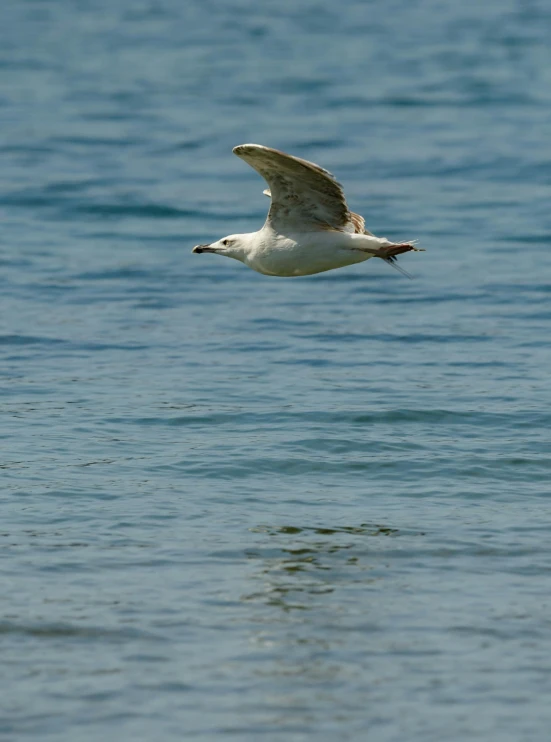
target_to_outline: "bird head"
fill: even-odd
[[[230,235],[210,244],[204,244],[195,246],[192,250],[193,253],[216,253],[239,260],[243,262],[247,251],[248,239],[249,235],[243,234]]]

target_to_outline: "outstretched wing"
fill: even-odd
[[[267,182],[270,188],[263,193],[272,197],[272,201],[267,220],[277,231],[282,232],[289,229],[306,230],[333,230],[365,233],[364,221],[362,217],[349,211],[341,185],[335,179],[328,171],[310,162],[261,145],[245,144],[234,148],[233,152],[254,168]]]
[[[366,229],[365,225],[365,221],[362,216],[353,212],[350,212],[350,222],[354,229],[349,231],[353,231],[356,233],[361,234],[374,235],[370,231]],[[264,189],[262,193],[271,199],[271,193],[270,189]]]

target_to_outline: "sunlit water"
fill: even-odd
[[[1,730],[8,740],[133,741],[214,740],[432,742],[548,740],[551,721],[550,305],[551,291],[551,14],[545,1],[483,3],[391,2],[113,1],[94,2],[7,0],[0,8],[1,226],[2,521]],[[393,239],[419,239],[428,252],[400,259],[416,279],[408,281],[379,260],[302,280],[270,279],[234,261],[190,252],[192,245],[261,226],[267,207],[263,181],[230,151],[247,140],[275,146],[320,163],[344,182],[351,208],[364,214],[370,230]]]

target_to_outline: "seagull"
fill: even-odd
[[[236,259],[257,272],[270,276],[291,277],[311,275],[365,261],[376,256],[382,259],[407,275],[395,262],[398,255],[411,251],[419,251],[414,241],[395,243],[383,237],[377,237],[366,229],[363,217],[349,210],[342,187],[330,172],[311,162],[259,144],[245,144],[234,147],[233,152],[246,162],[264,178],[270,188],[263,192],[272,199],[266,222],[260,230],[252,233],[230,235],[210,244],[196,245],[192,253],[215,253]]]

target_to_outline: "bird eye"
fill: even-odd
[[[222,246],[227,246],[229,243],[230,242],[226,239],[222,240]]]

